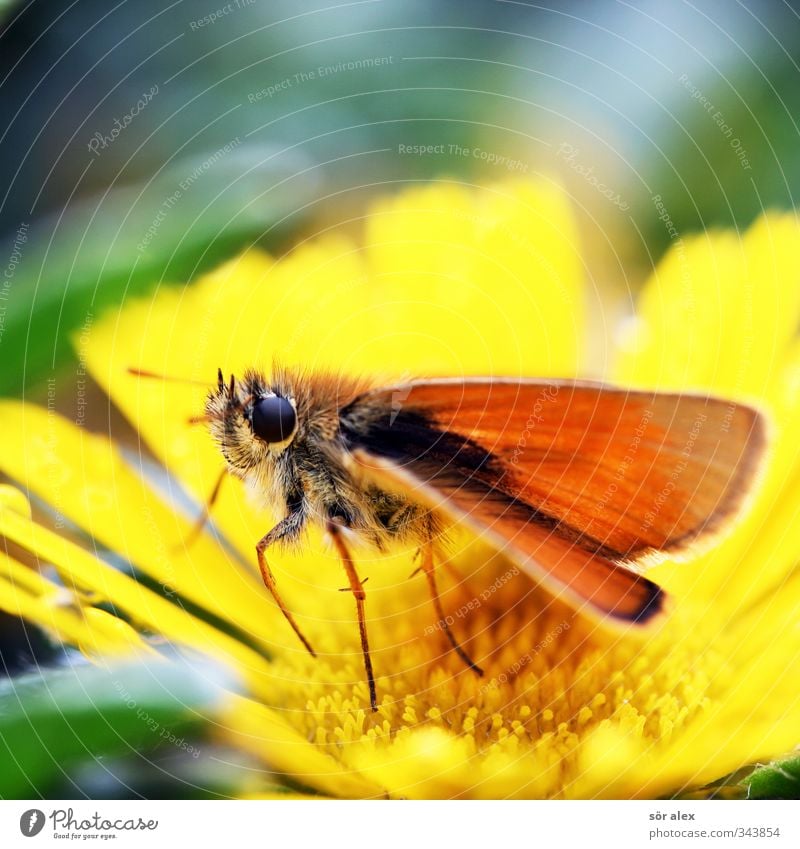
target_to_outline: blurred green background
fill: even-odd
[[[696,2],[518,2],[514,0],[367,0],[339,3],[276,0],[109,3],[105,2],[0,2],[0,394],[42,399],[50,376],[68,388],[77,368],[69,337],[107,307],[166,283],[185,283],[221,260],[256,242],[279,254],[308,233],[358,217],[366,199],[408,182],[441,176],[480,184],[516,174],[557,176],[567,186],[579,215],[589,283],[615,295],[624,310],[671,240],[663,210],[679,234],[720,225],[744,228],[766,207],[792,208],[799,174],[800,3],[711,0]],[[78,756],[80,738],[56,733],[59,749],[37,784],[55,794],[128,795],[178,792],[180,769],[162,770],[158,751],[124,736],[121,750],[140,749],[144,761],[109,771],[64,774],[54,766]],[[209,695],[188,672],[168,698],[141,683],[135,669],[125,675],[161,723],[187,735],[204,733],[184,716],[186,705],[202,705]],[[40,633],[0,616],[0,674],[28,673],[34,663],[60,661]],[[104,701],[109,683],[90,671],[80,685],[95,695],[66,720],[96,725],[96,714],[118,724],[119,698]],[[0,691],[1,738],[18,733],[20,696],[14,687]],[[19,684],[46,718],[52,685],[36,673]],[[227,774],[211,769],[204,793],[228,793]],[[60,391],[57,407],[74,417],[75,392]],[[0,794],[24,793],[11,776]]]
[[[0,225],[3,278],[0,392],[30,391],[70,356],[69,333],[102,307],[165,281],[184,281],[255,240],[278,252],[307,227],[349,218],[362,208],[364,197],[400,182],[438,176],[481,182],[516,174],[557,174],[568,185],[581,215],[591,273],[622,292],[636,287],[670,239],[652,198],[658,194],[679,232],[720,224],[747,225],[764,206],[791,207],[798,174],[798,53],[800,22],[793,3],[733,3],[499,2],[492,0],[362,0],[341,4],[255,0],[109,4],[90,1],[5,4],[0,48]],[[420,154],[407,149],[427,145],[435,150]]]

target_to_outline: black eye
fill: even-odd
[[[294,409],[287,399],[277,396],[269,396],[260,400],[254,405],[252,413],[252,428],[255,435],[269,443],[277,443],[285,440],[294,432],[296,421],[296,415]]]

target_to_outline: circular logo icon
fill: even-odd
[[[45,822],[45,817],[44,812],[38,809],[29,809],[22,814],[20,818],[20,829],[22,834],[28,837],[32,837],[38,835],[44,826]]]

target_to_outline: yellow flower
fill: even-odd
[[[589,342],[616,316],[588,315],[575,221],[560,189],[544,182],[514,180],[478,190],[446,183],[404,191],[371,207],[357,239],[339,232],[314,238],[279,259],[251,250],[186,288],[168,287],[98,320],[78,341],[80,360],[140,433],[139,453],[34,406],[5,400],[2,467],[23,489],[44,499],[99,547],[115,552],[152,581],[149,589],[28,516],[21,492],[6,487],[0,500],[0,533],[57,567],[67,591],[4,556],[0,573],[0,606],[34,621],[93,657],[154,650],[153,635],[224,660],[239,670],[246,688],[217,718],[218,736],[315,793],[344,797],[651,797],[710,782],[744,765],[791,749],[800,735],[798,592],[800,383],[798,223],[792,215],[765,214],[743,237],[723,232],[678,239],[643,289],[636,318],[627,320],[604,359]],[[253,546],[275,519],[235,481],[226,481],[213,512],[214,529],[190,547],[182,546],[193,520],[177,496],[176,480],[202,504],[223,464],[205,429],[186,425],[203,407],[204,385],[139,380],[125,372],[131,366],[212,384],[218,367],[237,374],[250,365],[268,369],[274,358],[311,370],[326,367],[387,380],[411,376],[484,374],[599,376],[592,363],[612,361],[605,378],[662,389],[702,389],[763,404],[774,420],[771,453],[761,486],[743,519],[715,549],[685,564],[664,563],[651,572],[673,595],[673,609],[663,626],[644,635],[604,631],[557,603],[478,539],[458,538],[440,578],[443,600],[456,632],[487,673],[478,680],[447,649],[421,577],[411,578],[413,551],[360,557],[359,574],[367,577],[367,608],[380,707],[370,713],[353,607],[338,560],[315,532],[300,552],[273,555],[271,563],[283,596],[319,653],[317,661],[306,653],[260,584]],[[184,599],[216,617],[205,622],[178,603]],[[144,446],[170,471],[170,478],[156,476]],[[106,599],[130,624],[99,608]]]

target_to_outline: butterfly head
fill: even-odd
[[[261,374],[249,370],[238,382],[232,374],[227,383],[219,369],[216,389],[208,395],[205,412],[213,435],[232,468],[244,472],[284,452],[292,443],[298,431],[298,417],[295,399],[276,387],[270,386]]]

